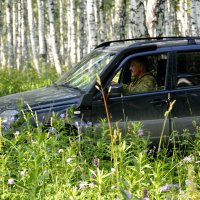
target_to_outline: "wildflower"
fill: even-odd
[[[169,190],[170,188],[170,186],[168,185],[164,185],[166,186],[162,186],[160,189],[160,192],[165,192]]]
[[[19,130],[18,132],[17,130],[14,134],[15,136],[19,136],[20,134]]]
[[[44,173],[45,175],[48,174],[48,170],[44,170]]]
[[[115,168],[111,168],[111,172],[114,172],[112,173],[116,172],[116,169]]]
[[[21,170],[20,172],[20,176],[25,176],[26,175],[26,171],[25,170]]]
[[[112,185],[111,188],[112,190],[115,189],[115,185]]]
[[[140,129],[138,130],[139,136],[144,136],[144,132],[143,129]]]
[[[63,149],[59,149],[58,152],[59,153],[63,153],[65,151]]]
[[[50,127],[48,131],[48,134],[56,134],[57,132],[57,131],[54,127]]]
[[[99,161],[97,157],[95,156],[93,161],[93,165],[96,167],[98,167]]]
[[[65,118],[65,113],[61,113],[60,116],[61,118]]]
[[[68,163],[71,163],[73,159],[74,158],[69,158],[65,161]]]
[[[124,190],[125,194],[126,192],[127,199],[131,199],[132,195],[128,190]]]
[[[148,195],[148,193],[147,188],[144,188],[143,193],[143,197],[147,197]]]
[[[79,184],[79,188],[82,189],[84,189],[87,185],[88,184],[84,182],[80,182]]]
[[[95,185],[94,182],[90,182],[92,183],[89,183],[89,188],[94,188]]]
[[[147,197],[146,197],[142,200],[151,200]]]
[[[186,156],[183,160],[185,162],[189,162],[190,164],[193,160],[192,157],[188,157]]]
[[[187,185],[191,183],[190,182],[189,180],[185,180],[185,184]]]
[[[14,185],[15,183],[15,179],[11,178],[9,178],[8,181],[8,185]]]

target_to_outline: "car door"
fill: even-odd
[[[161,80],[162,84],[159,85],[158,90],[154,91],[143,92],[137,93],[120,95],[116,96],[112,96],[108,97],[107,105],[110,118],[112,125],[117,125],[122,131],[122,132],[126,133],[128,125],[133,122],[142,122],[145,134],[149,135],[154,144],[158,144],[162,132],[164,129],[164,135],[168,137],[169,129],[169,122],[167,117],[166,121],[164,115],[168,108],[168,98],[169,90],[166,89],[169,82],[166,78],[166,74],[168,74],[168,67],[171,66],[168,61],[169,57],[168,54],[165,55],[165,64],[161,63],[160,67],[158,63],[156,63],[156,67],[161,69],[159,70],[164,72],[163,77],[158,76],[159,73],[156,70],[156,76],[157,80]],[[93,119],[97,119],[94,123],[99,124],[98,118],[99,119],[106,118],[105,107],[103,103],[102,98],[97,99],[93,102],[92,109],[92,113]],[[159,62],[164,54],[156,54],[159,58]],[[121,76],[119,83],[124,79]],[[126,74],[126,72],[122,69],[122,73]],[[150,57],[154,55],[146,55]],[[101,126],[101,124],[98,125]]]
[[[179,137],[181,137],[184,129],[188,129],[192,135],[195,130],[194,122],[198,124],[200,123],[200,108],[199,104],[200,94],[200,50],[196,49],[186,50],[188,51],[183,50],[179,50],[175,49],[175,53],[174,54],[176,67],[174,73],[174,90],[172,91],[171,98],[177,101],[175,103],[171,113],[171,118],[173,129],[174,130],[179,132]]]

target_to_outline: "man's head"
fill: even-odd
[[[137,77],[135,78],[140,78],[146,71],[148,65],[148,61],[146,57],[139,57],[141,58],[137,57],[139,58],[133,58],[135,59],[131,60],[130,67],[131,68],[129,68],[133,76]]]

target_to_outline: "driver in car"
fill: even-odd
[[[143,92],[146,91],[152,91],[157,89],[157,83],[155,77],[147,70],[148,68],[148,61],[146,57],[140,57],[136,58],[135,58],[132,60],[131,61],[129,70],[131,71],[132,79],[131,83],[129,85],[125,84],[123,84],[123,88],[125,93]]]

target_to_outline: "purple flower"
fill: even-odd
[[[140,129],[138,130],[139,136],[144,136],[144,132],[143,129]]]
[[[185,184],[187,185],[191,183],[190,182],[189,180],[185,180]]]
[[[144,188],[143,193],[143,197],[147,197],[148,195],[148,193],[147,188]]]
[[[98,167],[99,161],[97,157],[95,156],[93,161],[93,165],[96,167]]]
[[[170,186],[168,185],[164,185],[166,186],[162,186],[160,189],[160,192],[165,192],[169,190],[170,188]]]
[[[193,160],[192,157],[188,157],[186,156],[183,160],[185,162],[189,162],[190,164]]]
[[[9,178],[8,181],[8,185],[14,185],[15,183],[15,179],[11,178]]]
[[[65,113],[61,113],[60,116],[61,118],[65,118]]]

